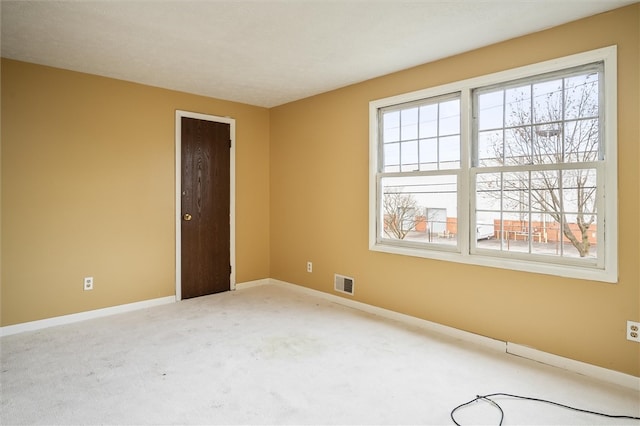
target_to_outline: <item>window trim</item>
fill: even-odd
[[[369,249],[373,251],[505,269],[546,274],[557,276],[614,283],[618,282],[618,274],[617,153],[617,47],[614,45],[534,64],[376,100],[369,102]],[[472,93],[474,89],[562,70],[599,61],[604,61],[604,96],[602,110],[604,117],[603,136],[604,142],[604,173],[598,175],[598,179],[604,179],[602,193],[599,197],[598,210],[603,212],[603,225],[598,227],[599,241],[605,241],[602,267],[580,266],[569,263],[558,264],[551,261],[534,261],[525,259],[489,256],[471,249],[470,234],[471,206],[471,154],[473,133],[472,106]],[[382,242],[378,237],[378,207],[381,194],[379,171],[380,152],[378,110],[396,105],[447,95],[460,92],[461,138],[461,169],[457,172],[461,181],[458,194],[458,219],[459,237],[456,251],[413,247],[409,244]]]

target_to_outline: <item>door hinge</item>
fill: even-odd
[[[233,147],[232,146],[232,142],[233,141],[229,140],[229,148]]]
[[[229,265],[229,274],[232,274],[232,265]]]

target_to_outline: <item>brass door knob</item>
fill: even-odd
[[[183,216],[183,218],[185,221],[189,221],[193,218],[192,217],[189,213],[185,213]]]

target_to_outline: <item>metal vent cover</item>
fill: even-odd
[[[354,294],[354,279],[350,277],[345,276],[338,274],[334,274],[334,287],[335,291],[336,291],[352,295]]]

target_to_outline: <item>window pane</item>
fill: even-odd
[[[599,88],[599,73],[595,70],[562,78],[540,81],[486,93],[476,93],[476,111],[478,130],[476,137],[476,166],[513,166],[534,164],[555,164],[565,162],[573,163],[602,160],[603,149],[600,145]],[[504,94],[504,126],[498,112],[502,107]],[[499,130],[504,132],[504,145],[501,140]],[[504,162],[499,161],[504,155]]]
[[[475,237],[476,241],[485,241],[494,240],[499,235],[500,213],[498,212],[490,212],[478,211],[476,215],[475,232]],[[496,243],[492,243],[491,246],[495,247]],[[489,244],[484,245],[489,247]]]
[[[502,173],[502,183],[503,189],[501,193],[495,189],[499,180],[499,173],[477,174],[477,183],[476,226],[486,225],[488,215],[493,218],[495,236],[502,242],[478,242],[478,248],[559,257],[582,258],[596,258],[596,253],[593,247],[597,244],[596,169],[571,169],[561,171],[543,171],[508,173]],[[501,211],[494,211],[501,204]],[[558,184],[562,175],[562,187]]]
[[[395,110],[383,113],[383,163],[382,172],[409,172],[448,169],[458,169],[460,165],[460,98],[450,98],[439,103],[437,99],[421,106],[412,106],[405,109]]]
[[[519,127],[505,130],[504,159],[504,165],[517,165],[532,164],[532,144],[530,127]]]
[[[560,223],[563,202],[560,191],[559,179],[560,171],[553,170],[549,171],[540,171],[532,172],[531,177],[532,210],[538,212],[542,212],[553,215],[555,221]]]
[[[400,164],[400,143],[393,143],[391,144],[384,144],[384,160],[383,158],[384,165],[384,169],[387,173],[391,170],[387,169],[391,166],[396,166]]]
[[[557,211],[558,209],[560,199],[559,196],[558,173],[557,171],[545,171],[541,172],[535,171],[531,173],[531,181],[530,185],[531,189],[531,210],[534,212],[544,212]]]
[[[453,245],[457,243],[457,177],[449,175],[434,176],[387,178],[381,179],[382,189],[381,215],[382,221],[381,237],[410,242]]]
[[[440,115],[439,122],[440,126],[439,133],[441,135],[452,135],[460,133],[460,102],[458,98],[450,101],[440,103]]]
[[[529,172],[515,172],[513,173],[504,173],[503,175],[502,208],[507,211],[520,212],[527,212],[529,209]]]
[[[599,116],[599,84],[597,71],[592,73],[571,77],[565,79],[565,119],[591,118]]]
[[[567,122],[565,127],[564,142],[564,148],[565,152],[564,161],[569,162],[584,162],[597,161],[599,158],[599,123],[597,119],[587,119],[585,120]]]
[[[562,152],[562,130],[560,124],[553,124],[551,125],[539,125],[534,127],[535,157],[534,164],[556,164],[562,162],[563,155]]]
[[[516,213],[506,213],[504,216],[508,225],[504,227],[508,229],[507,240],[507,248],[509,251],[516,252],[529,253],[529,245],[530,219],[528,214],[520,212]]]
[[[383,143],[394,142],[400,140],[400,115],[399,111],[395,111],[391,112],[385,112],[383,115]]]
[[[476,175],[476,210],[490,210],[499,212],[501,207],[502,187],[502,173],[484,173]]]
[[[595,169],[578,169],[576,170],[565,170],[562,174],[563,188],[562,192],[563,200],[563,206],[565,213],[574,215],[579,222],[587,223],[591,220],[590,216],[595,214],[596,210],[596,173]]]
[[[401,145],[401,171],[406,172],[414,171],[418,170],[418,141],[414,140],[409,142],[403,142]]]
[[[404,140],[413,139],[417,139],[418,135],[418,108],[412,108],[410,109],[406,109],[401,111],[401,139]]]
[[[422,138],[434,137],[438,135],[438,104],[432,104],[421,106],[419,110],[420,120],[419,126],[420,136]]]
[[[510,127],[521,126],[531,124],[531,86],[529,85],[513,88],[505,90],[505,127]]]
[[[502,131],[482,131],[484,132],[479,132],[477,141],[477,150],[478,166],[483,167],[489,167],[501,165],[503,162],[503,146]]]
[[[439,153],[440,155],[440,169],[452,169],[460,167],[460,138],[457,134],[456,136],[444,137],[439,139],[440,147]]]
[[[475,234],[478,248],[490,250],[516,252],[528,252],[528,246],[526,237],[528,233],[524,232],[523,223],[526,227],[528,215],[524,215],[506,212],[502,213],[478,211],[476,215]]]
[[[478,112],[477,110],[479,125],[479,130],[485,130],[499,128],[503,127],[503,116],[504,112],[503,107],[503,91],[499,89],[499,91],[478,95]]]
[[[556,79],[556,80],[541,82],[533,85],[533,97],[534,119],[534,123],[548,123],[561,121],[563,119],[562,106],[562,95],[563,79]]]
[[[438,159],[437,152],[437,139],[434,138],[430,139],[426,139],[420,140],[420,150],[419,154],[420,158],[420,170],[426,171],[427,170],[437,170],[437,163]]]
[[[578,215],[566,214],[566,226],[562,231],[558,242],[561,247],[560,251],[564,257],[587,258],[597,258],[595,247],[597,246],[597,238],[598,218],[595,214],[589,217],[589,221],[585,223],[579,221]]]

